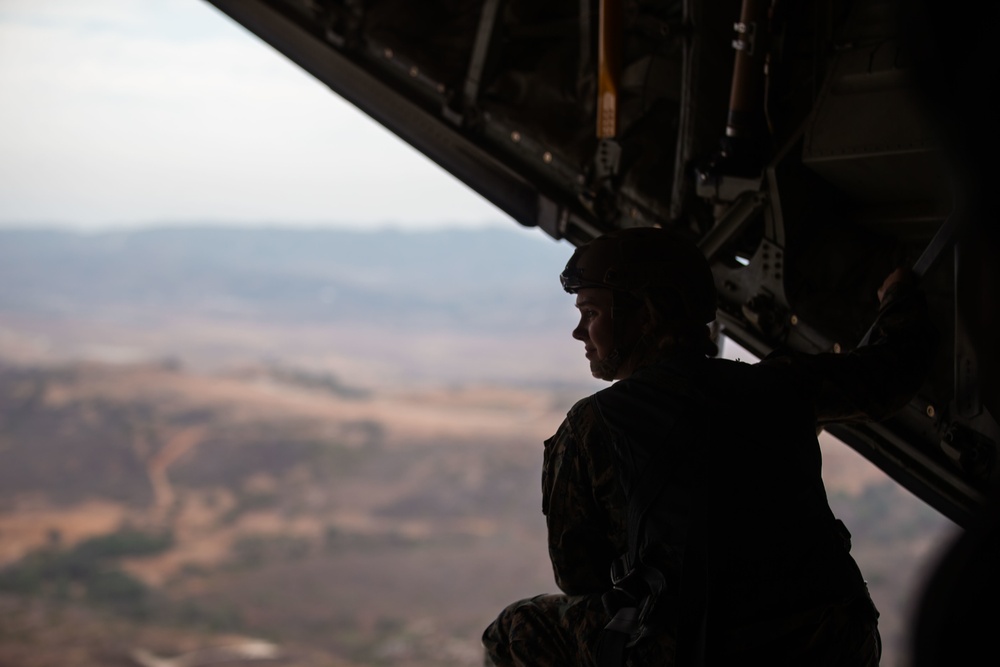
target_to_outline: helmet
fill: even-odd
[[[687,317],[700,323],[708,323],[716,318],[716,294],[713,275],[703,254],[694,244],[663,229],[654,227],[635,227],[616,231],[599,237],[576,249],[560,277],[564,289],[571,294],[588,287],[607,288],[627,293],[639,298],[646,296],[654,298],[658,295],[679,297]]]

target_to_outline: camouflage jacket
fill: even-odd
[[[726,625],[737,627],[763,614],[786,614],[857,595],[865,586],[829,507],[821,477],[818,425],[834,420],[879,419],[904,405],[920,386],[936,341],[919,294],[901,294],[886,300],[870,345],[848,354],[776,355],[754,365],[720,359],[669,357],[575,404],[554,436],[545,442],[543,473],[543,510],[547,520],[550,557],[558,587],[568,594],[599,594],[610,588],[609,564],[629,548],[627,495],[637,492],[639,476],[652,475],[668,488],[666,508],[650,521],[664,526],[642,545],[643,558],[680,581],[682,563],[692,560],[692,543],[710,576],[701,579]]]

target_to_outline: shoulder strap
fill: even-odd
[[[690,545],[692,516],[697,512],[698,492],[703,485],[705,452],[709,443],[706,414],[707,399],[695,382],[666,367],[633,380],[627,380],[595,396],[595,405],[612,448],[626,500],[628,550],[617,562],[612,576],[615,590],[625,593],[632,605],[609,610],[614,616],[602,639],[604,658],[599,667],[610,667],[624,652],[623,645],[631,645],[667,622],[678,623],[679,649],[682,643],[691,658],[677,662],[688,666],[700,664],[704,633],[704,599],[689,601],[681,598],[681,580],[693,575],[701,583],[705,577],[690,571],[688,557],[682,560],[683,576],[669,583],[658,570],[639,561],[643,546],[650,539],[664,540],[685,553]],[[657,521],[655,538],[647,534],[648,522]]]

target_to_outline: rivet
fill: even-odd
[[[926,410],[926,415],[930,418],[934,418],[934,417],[936,413],[935,409],[933,405],[927,405]]]
[[[443,83],[439,83],[437,86],[437,92],[442,94],[446,91],[446,87]]]
[[[417,77],[419,73],[419,70],[417,66],[412,66],[409,71],[409,75],[412,77]]]
[[[841,353],[842,348],[840,344],[838,343],[834,343],[833,348],[833,352],[838,354]]]
[[[790,318],[790,322],[792,326],[797,326],[799,322],[799,319],[796,314],[792,314]]]
[[[543,153],[543,161],[548,164],[552,162],[553,158],[552,153],[547,151]]]
[[[521,141],[521,135],[519,131],[514,131],[512,132],[511,133],[511,140],[516,143]]]
[[[386,48],[384,51],[384,57],[388,59],[392,59],[394,56],[393,50],[390,48]]]
[[[638,210],[635,206],[630,209],[630,216],[633,218],[638,218]]]

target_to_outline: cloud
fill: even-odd
[[[195,220],[315,223],[325,221],[368,223],[393,220],[400,223],[473,222],[503,219],[501,213],[205,2],[103,0],[98,2],[5,2],[0,11],[0,85],[5,91],[5,103],[0,106],[0,223],[46,220],[86,225]]]

